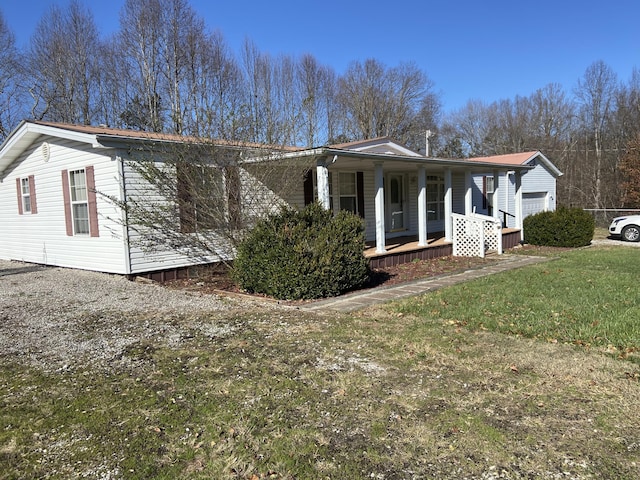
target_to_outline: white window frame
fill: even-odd
[[[486,176],[485,178],[486,190],[486,194],[493,194],[495,189],[494,176]]]
[[[69,195],[71,206],[71,215],[74,235],[90,235],[90,219],[88,199],[88,191],[87,186],[86,170],[85,168],[68,171],[69,179]],[[79,216],[82,210],[86,211],[86,216]],[[83,182],[77,182],[80,178]]]
[[[32,214],[31,207],[31,194],[29,182],[29,177],[20,178],[21,192],[22,210],[24,214]]]
[[[346,210],[358,215],[358,202],[357,197],[358,193],[357,176],[356,172],[344,171],[338,173],[338,205],[341,210]],[[353,180],[353,193],[343,193],[343,187],[347,183],[342,181],[344,176],[346,175],[352,176]],[[342,206],[342,198],[348,199],[352,199],[353,203],[353,210],[344,208]]]

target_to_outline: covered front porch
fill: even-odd
[[[484,202],[491,201],[498,205],[515,205],[513,212],[506,212],[514,218],[512,227],[519,232],[518,243],[522,237],[522,175],[529,167],[424,157],[386,139],[357,143],[327,149],[331,154],[316,157],[313,188],[314,198],[327,209],[347,209],[361,216],[364,220],[366,238],[370,246],[366,254],[372,258],[388,257],[399,259],[408,257],[401,250],[412,249],[412,258],[430,258],[446,255],[467,255],[488,249],[502,253],[497,239],[502,233],[504,211],[494,207],[490,216],[476,214],[476,210],[481,210]],[[490,198],[479,193],[475,178],[479,175],[488,175],[493,179]],[[501,181],[509,175],[513,178],[515,188],[511,189]],[[482,222],[494,232],[492,241],[487,229],[482,227]],[[465,248],[464,241],[470,244],[475,242],[474,248]],[[415,239],[409,243],[398,240],[408,238]]]
[[[421,245],[417,236],[413,235],[397,237],[390,239],[386,242],[386,251],[382,253],[377,252],[375,241],[367,241],[364,256],[369,259],[369,264],[372,269],[389,267],[418,260],[426,260],[453,255],[453,243],[445,238],[444,232],[433,232],[428,236],[426,245]],[[502,232],[502,251],[513,248],[521,243],[521,229],[505,228]]]
[[[365,253],[374,263],[411,261],[415,258],[431,258],[448,255],[474,255],[474,252],[489,250],[502,251],[498,240],[504,228],[503,216],[508,215],[512,220],[508,226],[518,231],[517,244],[523,237],[522,174],[533,167],[520,165],[504,165],[487,162],[433,158],[423,156],[386,138],[380,138],[289,153],[284,157],[294,157],[308,162],[312,158],[313,166],[306,174],[303,188],[292,201],[300,206],[316,201],[329,211],[348,210],[358,215],[363,219],[368,247]],[[478,190],[478,177],[486,179],[491,177],[491,191]],[[487,210],[484,203],[495,205],[489,216],[475,213]],[[476,243],[462,254],[459,247],[465,242],[469,245]],[[501,210],[500,205],[515,205],[512,211]],[[488,229],[479,226],[484,222]]]

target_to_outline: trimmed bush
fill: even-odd
[[[286,207],[277,214],[262,220],[239,245],[233,268],[234,278],[241,288],[252,293],[261,293],[280,299],[310,299],[334,296],[363,285],[369,278],[368,262],[363,253],[365,246],[363,221],[351,212],[341,211],[334,215],[315,202],[300,211]]]
[[[530,244],[544,246],[569,247],[578,247],[589,245],[594,236],[595,224],[592,215],[580,208],[569,208],[560,206],[556,211],[547,211],[526,217],[523,222],[525,241]]]

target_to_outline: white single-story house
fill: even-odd
[[[508,167],[512,165],[519,166],[526,165],[534,168],[522,173],[521,179],[522,197],[522,218],[536,213],[555,210],[557,201],[556,190],[557,180],[563,173],[543,154],[539,150],[519,153],[485,157],[470,158],[470,162],[489,163]],[[516,186],[515,171],[509,170],[496,176],[491,172],[484,175],[475,175],[474,180],[474,203],[477,207],[477,212],[492,216],[495,209],[499,212],[503,221],[503,228],[516,227],[515,208],[515,192]],[[498,178],[498,182],[503,188],[499,194],[494,193],[495,178]]]
[[[427,158],[387,138],[305,149],[295,148],[279,149],[261,157],[252,150],[246,161],[253,168],[267,162],[294,161],[313,166],[282,202],[301,207],[316,200],[329,209],[348,209],[362,217],[370,249],[365,252],[374,266],[444,255],[483,255],[487,248],[499,252],[520,242],[525,201],[523,179],[540,165],[558,175],[557,169],[539,152],[529,153],[526,161],[501,163],[491,159],[457,160]],[[125,212],[106,197],[115,198],[126,203],[145,190],[138,188],[143,181],[130,164],[136,160],[132,153],[137,144],[158,145],[194,141],[179,136],[100,127],[25,120],[14,130],[0,147],[0,258],[4,259],[130,275],[169,271],[201,263],[230,260],[234,251],[221,241],[220,249],[205,258],[195,258],[164,248],[146,252],[135,241],[140,231],[128,225]],[[492,196],[499,201],[499,208],[487,211],[478,195],[478,178],[493,177]],[[545,190],[545,209],[555,205],[554,185]],[[242,188],[267,190],[267,186],[244,181]],[[508,228],[502,229],[503,210],[509,214]],[[480,231],[473,227],[480,221]],[[243,178],[252,176],[245,170]]]

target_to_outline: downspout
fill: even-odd
[[[125,174],[124,161],[121,155],[115,158],[118,162],[118,172],[121,180],[121,184],[120,186],[122,194],[122,200],[125,206],[123,213],[124,220],[123,229],[124,250],[125,260],[125,273],[130,276],[132,271],[131,264],[130,240],[129,231],[129,221],[127,209],[127,194]]]

